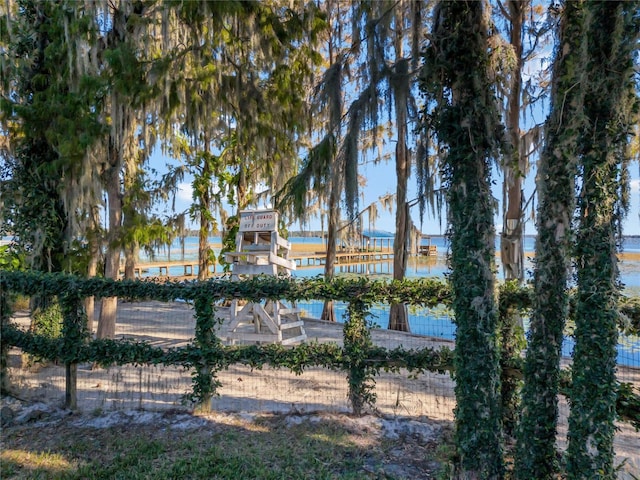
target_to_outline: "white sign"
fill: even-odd
[[[263,210],[261,211],[244,211],[240,212],[240,220],[239,231],[242,232],[252,231],[256,232],[265,231],[276,231],[277,227],[278,213],[273,210]]]

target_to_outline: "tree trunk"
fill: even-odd
[[[331,182],[328,208],[329,212],[328,216],[326,256],[325,262],[324,275],[326,281],[331,281],[334,277],[334,273],[336,257],[336,252],[338,224],[340,215],[340,208],[339,204],[341,180],[340,179],[342,169],[335,163],[337,170],[331,178]],[[322,320],[336,322],[334,305],[332,301],[325,301],[321,318]]]
[[[581,147],[579,159],[582,171],[582,189],[578,198],[580,215],[576,239],[577,289],[575,343],[572,371],[571,408],[569,419],[567,458],[567,479],[594,477],[612,479],[616,477],[613,442],[616,429],[616,370],[620,287],[616,243],[625,211],[624,191],[626,187],[628,135],[637,119],[637,109],[640,104],[635,88],[635,62],[640,34],[640,1],[612,1],[608,2],[586,2],[588,56],[583,83],[585,124],[579,143]]]
[[[123,92],[113,89],[110,94],[110,100],[105,112],[113,121],[112,129],[107,140],[107,168],[104,174],[104,178],[108,204],[108,225],[107,242],[105,256],[105,278],[117,280],[120,264],[124,197],[121,185],[121,176],[125,160],[136,162],[131,153],[139,150],[134,146],[137,133],[134,123],[135,117],[132,96],[127,92]],[[132,11],[128,12],[124,9],[117,8],[113,9],[113,27],[105,37],[107,47],[116,49],[129,40],[128,21],[131,16],[142,15],[145,8],[144,4],[136,4]],[[115,334],[117,303],[117,297],[102,298],[102,303],[96,336],[98,338],[112,338]],[[129,158],[125,159],[125,152],[129,152]]]
[[[394,280],[403,280],[405,275],[408,255],[406,245],[408,240],[407,236],[409,217],[409,208],[406,199],[406,192],[407,178],[404,179],[404,186],[400,188],[400,173],[398,176],[398,196],[404,198],[403,203],[398,202],[396,217],[396,228],[394,244],[393,276]],[[392,304],[390,308],[389,324],[388,327],[391,330],[410,332],[410,326],[408,320],[408,310],[406,304]]]
[[[517,63],[517,67],[511,74],[511,82],[509,92],[507,114],[507,128],[511,149],[511,156],[504,164],[504,187],[506,192],[503,228],[501,239],[501,258],[505,280],[516,280],[521,283],[524,278],[523,266],[524,260],[522,229],[522,180],[525,168],[524,157],[520,147],[521,134],[520,125],[521,99],[522,82],[521,77],[523,58],[522,36],[525,7],[528,2],[520,0],[510,0],[508,4],[511,24],[511,36],[510,41]]]
[[[495,245],[494,210],[489,166],[498,153],[500,120],[487,69],[488,31],[482,3],[474,1],[444,1],[438,3],[429,49],[425,53],[425,86],[438,104],[433,113],[432,124],[441,143],[447,150],[444,169],[447,194],[451,249],[450,262],[450,279],[453,295],[452,307],[455,315],[456,331],[454,362],[456,381],[455,440],[458,456],[459,478],[498,479],[504,475],[500,398],[500,371],[497,335],[498,320],[495,298]]]
[[[397,178],[395,232],[394,243],[393,280],[403,280],[406,272],[408,252],[408,237],[410,224],[409,207],[407,201],[407,186],[410,173],[410,160],[407,145],[407,120],[408,70],[408,63],[403,57],[401,32],[398,30],[395,47],[396,61],[394,87],[394,98],[397,134],[396,152],[396,180]],[[391,304],[388,329],[409,332],[409,327],[407,306],[402,304]]]
[[[506,120],[508,137],[511,150],[503,163],[503,168],[505,197],[503,207],[503,226],[500,241],[501,260],[505,281],[515,281],[521,285],[524,279],[524,262],[522,181],[525,170],[524,155],[520,147],[521,137],[520,121],[522,80],[523,54],[522,38],[525,13],[529,0],[510,0],[507,5],[511,27],[510,42],[518,65],[511,74]],[[520,357],[522,352],[520,346],[524,339],[523,322],[518,310],[512,308],[504,312],[500,319],[501,349],[501,398],[503,417],[503,429],[506,435],[514,437],[517,422],[519,398],[519,380],[507,366]]]
[[[107,242],[105,258],[105,278],[116,280],[118,278],[120,259],[120,247],[118,243],[121,229],[122,219],[122,195],[120,191],[120,185],[119,168],[120,162],[116,160],[115,165],[110,167],[107,172],[106,179],[106,188],[108,204],[108,209],[109,229],[107,237]],[[115,334],[115,330],[117,306],[117,297],[107,297],[102,299],[102,303],[96,336],[99,338],[112,338]],[[114,151],[112,155],[118,155]]]
[[[87,272],[87,277],[91,278],[97,276],[97,271],[100,254],[100,248],[99,241],[96,234],[94,233],[89,236],[89,260]],[[87,317],[87,330],[90,335],[93,335],[93,326],[95,318],[95,296],[85,297],[85,309]]]
[[[138,258],[138,249],[137,245],[133,244],[131,245],[126,245],[124,250],[125,252],[125,261],[124,278],[128,280],[135,280],[135,266],[137,262]]]
[[[532,478],[551,479],[557,476],[556,441],[561,350],[564,326],[568,311],[567,285],[571,263],[570,243],[572,218],[575,205],[574,180],[577,173],[577,133],[583,128],[581,115],[583,92],[582,88],[575,88],[581,77],[581,65],[584,60],[583,2],[567,2],[563,13],[560,43],[554,64],[551,97],[551,109],[546,125],[545,144],[538,163],[538,189],[539,201],[537,211],[536,261],[534,275],[534,297],[524,374],[524,385],[522,391],[522,412],[518,434],[515,462],[516,477],[523,480]]]
[[[201,212],[200,217],[199,241],[198,254],[199,261],[198,280],[202,281],[207,279],[209,274],[210,256],[210,249],[208,241],[208,235],[211,229],[210,221],[208,216],[205,212]],[[201,202],[206,199],[201,198]]]
[[[198,275],[198,281],[205,281],[209,276],[209,269],[211,262],[211,253],[208,239],[211,228],[211,192],[210,194],[211,185],[207,184],[200,193],[200,221],[198,255],[199,260]],[[202,170],[201,174],[204,179],[211,179],[212,175],[211,168],[211,160],[209,154],[209,149],[208,140],[205,140],[205,154],[203,158]]]

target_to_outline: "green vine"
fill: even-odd
[[[196,297],[194,302],[196,323],[195,345],[205,352],[210,349],[215,351],[219,349],[221,345],[219,338],[215,334],[215,330],[216,323],[215,310],[211,298],[206,295],[206,292],[202,292]],[[215,374],[216,370],[215,365],[211,363],[204,357],[195,363],[195,369],[193,375],[193,391],[190,400],[197,404],[199,410],[205,412],[210,410],[211,399],[221,385]]]
[[[563,334],[568,315],[569,294],[567,288],[571,263],[572,217],[575,207],[575,178],[577,174],[577,134],[583,123],[582,107],[583,91],[579,86],[582,76],[582,64],[586,46],[583,27],[583,1],[566,2],[562,13],[559,42],[554,63],[551,97],[551,109],[545,132],[546,142],[539,161],[538,205],[537,214],[536,260],[534,274],[534,290],[529,341],[524,369],[524,383],[522,391],[522,415],[519,427],[515,459],[516,478],[527,480],[534,478],[549,480],[557,477],[559,465],[557,459],[556,444],[558,409],[558,387]]]
[[[425,120],[427,129],[437,137],[444,158],[443,173],[448,204],[447,209],[451,249],[450,266],[456,329],[456,342],[454,363],[456,383],[455,438],[461,478],[501,478],[503,474],[500,363],[498,344],[498,318],[495,302],[495,249],[494,206],[491,191],[491,165],[505,145],[494,93],[489,77],[489,58],[488,29],[483,2],[458,2],[440,1],[434,12],[434,21],[429,44],[425,51],[420,85],[426,97]]]
[[[453,351],[446,348],[406,349],[402,348],[388,349],[372,345],[367,317],[369,305],[394,301],[431,307],[451,304],[451,288],[446,282],[430,279],[397,282],[339,279],[327,282],[321,279],[294,280],[273,278],[231,282],[212,280],[204,282],[158,284],[139,280],[115,282],[107,279],[87,279],[61,274],[43,274],[38,272],[2,273],[0,280],[0,312],[2,316],[2,348],[17,347],[26,353],[63,364],[96,363],[105,367],[116,365],[177,365],[193,371],[193,389],[188,398],[198,407],[207,405],[220,386],[214,374],[235,364],[245,365],[258,370],[266,366],[287,369],[297,375],[312,367],[321,367],[348,373],[349,397],[355,412],[375,405],[375,377],[382,371],[398,372],[405,370],[414,375],[426,372],[455,373]],[[218,299],[244,298],[256,300],[281,298],[290,300],[331,299],[350,303],[349,318],[344,327],[344,348],[334,344],[306,343],[292,347],[275,345],[224,346],[214,333],[216,324],[215,303]],[[184,347],[165,349],[128,339],[89,339],[86,333],[85,315],[80,300],[89,295],[108,296],[115,295],[133,300],[153,299],[171,301],[180,298],[194,302],[197,322],[195,342]],[[65,321],[61,337],[56,338],[21,330],[9,323],[10,314],[6,300],[13,293],[47,295],[60,297]],[[621,419],[640,425],[640,396],[633,389],[619,387],[617,409]],[[499,309],[514,307],[524,313],[531,305],[532,289],[509,286],[499,291]],[[512,358],[501,366],[511,378],[520,380],[522,376],[522,359]],[[626,317],[637,318],[640,314],[640,302],[630,299],[622,299]],[[566,388],[572,381],[568,378],[563,384]]]
[[[506,435],[514,436],[519,419],[520,403],[520,389],[522,385],[522,380],[515,370],[511,367],[520,360],[520,354],[526,347],[526,342],[523,326],[514,324],[514,318],[518,318],[529,309],[522,307],[531,301],[527,294],[521,289],[517,280],[506,282],[499,287],[498,322],[500,345],[500,363],[501,405],[503,428]]]
[[[361,415],[365,406],[373,407],[376,399],[374,375],[366,363],[366,354],[372,346],[370,331],[366,323],[366,317],[368,305],[363,301],[354,297],[348,308],[348,318],[344,326],[343,332],[345,353],[348,364],[348,396],[355,415]]]
[[[0,288],[0,339],[3,339],[0,343],[0,394],[4,394],[9,392],[10,381],[8,373],[8,352],[10,344],[6,340],[3,331],[8,328],[10,318],[12,313],[9,300],[10,294],[6,289]]]
[[[572,479],[584,478],[597,472],[598,478],[615,478],[614,459],[614,443],[617,399],[616,363],[617,355],[620,286],[616,253],[616,242],[625,213],[628,138],[637,119],[640,106],[634,81],[640,31],[640,1],[610,2],[585,2],[585,10],[588,18],[586,32],[589,55],[584,65],[584,110],[586,121],[579,135],[579,164],[582,171],[582,185],[578,199],[579,215],[577,221],[576,246],[577,294],[575,324],[575,347],[573,356],[567,455],[567,478]]]

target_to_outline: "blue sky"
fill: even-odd
[[[382,196],[391,193],[395,193],[396,186],[395,175],[395,165],[391,162],[374,165],[370,163],[361,167],[360,174],[366,178],[367,183],[363,190],[360,200],[360,208],[364,208]],[[629,214],[624,223],[624,235],[640,235],[640,220],[638,216],[640,209],[640,178],[637,162],[631,165],[631,206]],[[423,233],[435,235],[444,234],[446,230],[446,217],[441,222],[427,213],[422,228]],[[190,205],[192,196],[190,184],[188,180],[180,185],[176,200],[176,211],[186,210]],[[376,229],[392,232],[395,230],[395,218],[393,213],[389,213],[379,206],[379,216],[375,224]],[[151,161],[152,167],[162,170],[168,160],[162,156],[159,152],[153,155]],[[525,198],[529,198],[534,189],[534,171],[525,182]],[[501,199],[501,180],[494,171],[495,184],[494,189],[494,196],[500,205]],[[415,176],[409,180],[409,189],[408,198],[412,199],[416,197]],[[320,221],[316,217],[306,226],[304,230],[320,230]],[[534,220],[528,219],[525,228],[525,234],[535,234]],[[417,206],[411,209],[412,220],[419,227],[419,215]],[[496,217],[496,230],[500,231],[502,223],[499,213]],[[295,225],[290,229],[295,230],[299,228]]]
[[[396,187],[395,164],[391,161],[385,163],[366,163],[360,167],[359,174],[366,178],[366,185],[362,192],[359,208],[361,209],[376,201],[382,196],[395,193]],[[625,235],[640,235],[640,173],[638,163],[634,162],[631,166],[631,200],[630,211],[624,222],[623,231]],[[524,80],[535,77],[541,69],[546,69],[553,55],[554,43],[550,32],[548,38],[539,42],[528,39],[529,44],[536,43],[541,50],[528,61],[523,72]],[[423,234],[437,235],[446,233],[446,214],[442,212],[443,218],[439,219],[427,214],[422,225]],[[541,124],[546,118],[546,102],[542,102],[522,117],[523,128],[528,128],[536,124]],[[379,217],[375,223],[375,229],[393,232],[395,229],[395,215],[378,206]],[[494,196],[498,204],[495,222],[497,233],[502,229],[501,209],[502,193],[502,180],[494,168],[493,177],[495,179]],[[191,202],[191,187],[189,183],[185,183],[180,186],[175,207],[179,210],[186,210]],[[524,190],[525,203],[535,190],[535,171],[533,168],[525,181]],[[535,234],[534,220],[530,218],[531,209],[529,206],[525,228],[525,234]],[[408,200],[416,197],[416,180],[415,175],[409,181]],[[320,230],[320,222],[317,218],[311,220],[304,230]],[[419,213],[416,205],[410,212],[415,225],[419,227]],[[152,166],[161,166],[167,162],[156,154],[152,159]],[[299,225],[294,224],[289,230],[300,229]],[[387,156],[393,158],[393,154]]]

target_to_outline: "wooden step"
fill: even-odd
[[[281,343],[283,345],[290,345],[298,342],[302,342],[306,340],[307,338],[306,334],[305,334],[290,338],[286,339],[283,339]]]
[[[231,332],[226,335],[228,339],[243,341],[252,342],[265,342],[274,343],[279,341],[278,335],[258,333]]]
[[[283,323],[280,325],[280,329],[283,330],[289,329],[297,327],[301,327],[305,324],[304,323],[303,321],[298,321],[294,322],[288,323]]]

